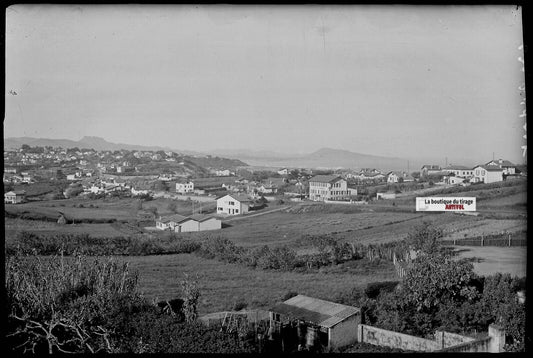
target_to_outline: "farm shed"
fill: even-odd
[[[201,231],[214,230],[221,229],[221,222],[219,219],[209,216],[199,214],[188,217],[177,223],[174,229],[177,232],[190,232]]]
[[[285,351],[290,351],[293,346],[303,345],[311,349],[321,346],[327,349],[339,348],[354,343],[357,339],[357,327],[361,322],[361,312],[359,308],[345,305],[301,295],[297,295],[273,307],[270,311],[270,324],[275,334],[282,340]]]

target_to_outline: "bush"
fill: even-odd
[[[285,301],[289,299],[298,295],[299,294],[295,291],[288,291],[281,297],[281,301]]]
[[[381,282],[377,282],[369,283],[365,289],[364,291],[365,295],[369,298],[375,299],[376,298],[383,292],[392,292],[398,286],[399,282],[400,281],[385,281]]]
[[[111,259],[91,260],[79,256],[71,260],[56,256],[43,260],[38,257],[8,257],[6,264],[6,293],[8,312],[6,343],[7,350],[16,353],[30,352],[35,353],[167,353],[255,353],[255,348],[237,334],[224,332],[220,326],[207,327],[195,321],[188,323],[183,321],[183,316],[163,314],[159,306],[149,303],[137,291],[137,275],[129,273],[127,264],[121,264]],[[186,307],[187,297],[182,303]]]
[[[24,254],[53,255],[61,251],[66,255],[74,255],[78,253],[90,256],[109,255],[143,255],[166,254],[191,253],[199,249],[200,244],[192,240],[177,240],[170,238],[164,238],[152,239],[138,236],[122,237],[92,237],[87,234],[64,234],[51,236],[43,235],[39,235],[30,232],[22,231],[17,234],[15,240],[6,243],[5,251],[7,255]]]

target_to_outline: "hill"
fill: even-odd
[[[301,155],[273,156],[260,154],[255,156],[251,153],[243,154],[235,153],[234,157],[244,160],[250,165],[259,166],[288,167],[323,168],[350,168],[354,169],[369,168],[374,168],[384,170],[406,170],[408,165],[408,160],[403,158],[379,156],[357,153],[344,150],[328,148],[322,148],[312,153]],[[419,160],[409,160],[409,170],[414,171],[419,170],[423,164],[427,164]]]
[[[67,148],[75,148],[73,147],[93,149],[98,151],[109,150],[113,151],[123,149],[127,150],[150,151],[173,151],[190,155],[203,155],[202,153],[191,151],[176,150],[168,147],[135,145],[133,144],[115,143],[109,142],[100,137],[92,136],[84,136],[81,140],[77,141],[66,139],[59,139],[37,138],[28,137],[4,138],[4,149],[18,149],[24,144],[34,147],[35,146],[47,146]]]

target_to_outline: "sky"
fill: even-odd
[[[525,80],[519,57],[523,58],[521,9],[514,6],[409,6],[403,5],[307,6],[182,6],[15,5],[6,9],[6,73],[4,137],[35,137],[79,140],[84,136],[98,136],[115,143],[165,146],[177,149],[201,151],[244,149],[292,153],[308,153],[326,147],[368,154],[409,158],[447,158],[449,164],[469,160],[485,162],[494,157],[523,163],[524,123],[521,86]]]

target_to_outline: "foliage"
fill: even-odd
[[[425,221],[408,234],[407,243],[411,245],[414,250],[419,251],[426,254],[431,254],[436,253],[439,247],[438,240],[444,236],[442,229],[441,229],[430,224],[429,222]]]
[[[114,352],[114,345],[109,341],[110,330],[103,325],[108,309],[116,302],[124,300],[133,302],[139,298],[135,291],[137,276],[129,274],[127,264],[121,265],[111,260],[95,260],[91,263],[79,255],[75,260],[65,260],[62,256],[44,260],[37,257],[27,258],[11,256],[6,261],[6,283],[7,301],[9,309],[8,332],[10,348],[15,351],[36,353],[43,352],[53,353],[62,352]]]
[[[419,311],[429,310],[430,311],[443,302],[450,301],[462,302],[475,299],[478,293],[472,283],[476,276],[473,270],[473,266],[471,262],[464,260],[455,261],[450,258],[438,255],[424,256],[417,258],[409,269],[405,278],[402,284],[405,291],[405,299]]]
[[[74,255],[78,253],[91,256],[108,255],[133,255],[137,256],[142,255],[190,253],[199,249],[200,244],[192,240],[182,239],[177,239],[170,237],[148,238],[140,236],[98,237],[92,237],[88,234],[60,234],[52,236],[40,235],[31,232],[21,231],[17,235],[14,241],[10,241],[6,242],[5,251],[7,255],[14,255],[18,252],[24,254],[53,255],[61,250],[66,255]]]
[[[56,256],[47,258],[15,256],[7,258],[6,267],[6,294],[9,313],[7,331],[7,349],[15,353],[29,352],[38,353],[210,353],[254,353],[255,347],[236,334],[226,332],[217,327],[207,327],[195,321],[196,305],[199,295],[196,280],[192,281],[187,278],[182,282],[184,290],[184,317],[188,316],[186,307],[190,308],[189,314],[190,322],[184,322],[181,315],[167,315],[156,305],[148,303],[137,291],[137,275],[129,273],[127,264],[121,264],[111,259],[89,260],[80,256],[70,259]]]
[[[498,274],[486,277],[479,277],[474,273],[472,263],[465,260],[454,260],[442,250],[435,239],[442,234],[439,230],[423,225],[410,234],[406,243],[410,243],[419,249],[421,254],[408,266],[407,273],[397,290],[384,289],[378,294],[369,286],[362,295],[359,290],[353,290],[337,297],[338,302],[355,305],[362,308],[364,322],[386,329],[424,337],[432,334],[437,329],[460,333],[475,331],[486,331],[491,323],[499,324],[506,332],[507,338],[506,351],[523,351],[525,336],[525,305],[518,302],[516,292],[523,287],[523,280],[512,277],[508,274]]]
[[[200,292],[198,288],[198,279],[191,280],[187,274],[184,279],[181,283],[181,287],[183,292],[184,301],[183,304],[183,311],[185,318],[185,322],[190,323],[196,321],[198,315],[197,310],[198,301],[200,296]]]

